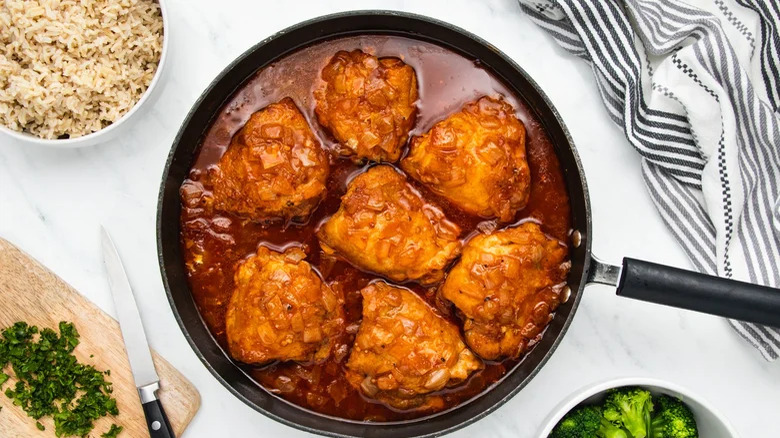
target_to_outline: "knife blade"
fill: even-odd
[[[142,405],[151,437],[156,438],[175,438],[166,415],[157,396],[157,392],[160,388],[158,375],[156,371],[136,301],[125,270],[113,241],[105,228],[101,226],[101,242],[104,262],[120,328],[134,381],[136,385]]]

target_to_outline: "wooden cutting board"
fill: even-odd
[[[108,417],[96,422],[96,426],[90,436],[96,438],[108,430],[111,424],[115,423],[125,428],[118,438],[148,438],[149,434],[130,369],[118,323],[54,274],[29,256],[4,240],[0,238],[0,328],[4,328],[18,321],[25,321],[40,328],[49,327],[56,330],[60,321],[73,322],[80,335],[80,343],[74,353],[81,363],[94,365],[98,370],[112,370],[108,380],[112,382],[120,413],[117,417]],[[176,435],[180,436],[194,416],[200,405],[200,396],[192,384],[170,364],[153,351],[154,362],[161,381],[161,389],[159,395]],[[50,418],[40,420],[47,430],[39,432],[34,421],[4,395],[5,389],[16,382],[11,378],[0,391],[0,438],[55,438],[53,422]]]

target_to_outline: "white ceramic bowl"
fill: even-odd
[[[132,108],[121,117],[110,125],[98,131],[80,137],[64,139],[45,139],[26,133],[13,130],[0,123],[0,133],[25,143],[58,148],[72,148],[88,146],[106,142],[123,132],[129,121],[150,107],[158,89],[167,56],[169,36],[169,24],[166,7],[164,0],[156,0],[159,4],[163,23],[163,39],[160,59],[154,76],[149,86]]]
[[[725,417],[711,405],[689,390],[668,382],[656,379],[635,377],[613,379],[589,385],[578,390],[556,407],[544,422],[537,436],[539,438],[546,438],[561,419],[571,410],[581,403],[597,403],[601,401],[608,389],[628,386],[638,386],[650,390],[654,396],[664,394],[679,398],[693,411],[701,438],[740,438],[737,433]]]

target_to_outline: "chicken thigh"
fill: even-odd
[[[454,303],[463,316],[466,342],[472,350],[484,359],[493,360],[505,357],[518,357],[532,345],[552,318],[551,314],[560,303],[559,291],[563,288],[570,265],[567,248],[558,241],[546,236],[537,224],[528,222],[517,227],[499,231],[489,235],[479,235],[471,239],[464,248],[461,260],[452,268],[440,290],[443,297]]]
[[[290,361],[321,361],[329,356],[338,336],[342,333],[345,323],[343,298],[323,282],[304,259],[306,254],[299,248],[289,248],[283,254],[261,246],[255,254],[240,264],[234,276],[235,288],[227,309],[226,320],[226,331],[229,350],[233,359],[250,364],[262,364],[273,360]]]
[[[515,115],[514,108],[501,98],[483,97],[467,104],[458,112],[437,123],[426,133],[412,139],[409,153],[401,162],[402,169],[436,193],[446,198],[465,211],[486,218],[498,217],[502,221],[507,222],[512,220],[516,212],[525,206],[530,195],[530,171],[526,160],[525,137],[525,127]]]
[[[338,210],[316,233],[325,254],[336,254],[362,269],[380,274],[394,281],[416,280],[423,284],[432,284],[441,280],[448,263],[460,253],[461,245],[458,239],[460,228],[448,220],[439,208],[426,202],[421,196],[406,180],[405,176],[387,164],[373,167],[356,177],[349,185]]]
[[[254,113],[246,124],[233,138],[229,147],[219,161],[213,184],[214,206],[218,209],[256,220],[283,218],[305,217],[316,207],[325,194],[327,177],[329,170],[328,157],[313,134],[306,120],[291,98],[286,98]]]
[[[428,394],[464,380],[474,371],[482,368],[482,362],[464,345],[457,327],[440,316],[421,298],[411,291],[376,281],[362,289],[363,305],[363,317],[347,365],[347,380],[365,395],[399,409],[406,409],[418,407],[433,407],[443,401]]]
[[[359,160],[366,158],[373,161],[397,161],[405,144],[416,117],[417,83],[414,69],[397,58],[377,58],[358,49],[351,52],[339,51],[321,71],[322,84],[315,92],[317,116],[321,125],[330,131],[341,146],[341,153]]]

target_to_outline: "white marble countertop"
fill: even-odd
[[[638,157],[603,108],[588,66],[559,48],[551,38],[524,16],[514,0],[382,0],[260,2],[249,0],[167,0],[171,22],[170,55],[162,89],[154,109],[135,120],[128,136],[112,143],[75,151],[34,148],[0,137],[0,235],[31,254],[109,313],[114,313],[100,256],[98,225],[104,224],[114,236],[133,284],[152,346],[187,376],[201,392],[202,407],[185,436],[190,437],[300,437],[306,434],[270,420],[237,400],[202,366],[178,328],[165,296],[156,259],[155,226],[157,192],[166,156],[180,123],[202,90],[230,61],[258,41],[290,25],[320,15],[350,9],[392,9],[420,13],[453,23],[481,36],[512,57],[537,80],[559,110],[577,145],[589,183],[593,213],[593,251],[603,259],[617,261],[625,255],[687,268],[690,264],[656,213],[641,178]],[[491,415],[451,436],[531,437],[551,409],[574,390],[593,381],[630,374],[666,379],[699,393],[726,414],[744,438],[780,437],[780,363],[768,364],[719,318],[617,298],[611,288],[593,285],[587,289],[574,322],[553,357],[525,389]]]

